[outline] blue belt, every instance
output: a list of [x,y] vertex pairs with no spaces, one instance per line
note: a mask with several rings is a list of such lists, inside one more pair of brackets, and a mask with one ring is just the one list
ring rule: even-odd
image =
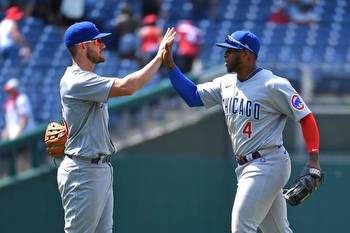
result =
[[66,154],[67,157],[73,160],[74,159],[76,159],[86,161],[91,163],[92,164],[98,164],[99,162],[104,163],[110,163],[112,159],[111,157],[113,156],[109,155],[99,155],[99,157],[93,158],[87,158],[75,156],[68,154]]

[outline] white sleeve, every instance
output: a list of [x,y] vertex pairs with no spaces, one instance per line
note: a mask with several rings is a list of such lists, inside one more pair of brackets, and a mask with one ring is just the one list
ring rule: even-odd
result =
[[76,81],[72,87],[71,92],[70,94],[75,98],[83,100],[99,102],[106,102],[108,98],[109,91],[113,84],[114,80],[115,79],[111,78],[102,77],[93,73],[88,72],[84,72],[84,74]]
[[300,120],[311,112],[307,106],[304,101],[294,88],[293,88],[288,80],[283,78],[277,77],[267,84],[270,89],[272,105],[280,112],[286,115],[290,118],[296,121]]
[[221,81],[218,79],[214,79],[213,81],[200,84],[197,85],[197,90],[203,103],[206,108],[209,108],[215,105],[220,104],[221,104],[222,99],[221,90]]

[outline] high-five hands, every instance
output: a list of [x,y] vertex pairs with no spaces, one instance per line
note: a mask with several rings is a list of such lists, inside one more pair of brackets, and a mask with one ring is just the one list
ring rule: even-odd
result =
[[168,68],[166,69],[170,69],[170,70],[175,68],[176,66],[175,62],[174,64],[172,49],[173,44],[173,40],[171,43],[167,43],[165,47],[165,52],[163,54],[163,58],[162,56],[163,62],[163,64]]
[[163,54],[165,53],[166,47],[171,46],[173,46],[172,45],[174,41],[176,32],[174,28],[175,27],[170,27],[172,28],[168,28],[165,34],[160,43],[159,48],[157,53],[157,57],[161,59],[163,59]]

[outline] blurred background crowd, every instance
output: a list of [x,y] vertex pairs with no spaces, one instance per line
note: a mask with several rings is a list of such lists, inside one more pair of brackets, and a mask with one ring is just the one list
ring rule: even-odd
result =
[[[169,26],[176,26],[177,38],[174,49],[176,62],[185,73],[191,72],[200,75],[209,70],[223,67],[223,52],[215,46],[215,42],[222,41],[225,35],[237,30],[250,30],[260,37],[262,46],[258,61],[262,65],[289,79],[296,89],[302,92],[302,83],[307,79],[311,84],[308,89],[312,91],[312,96],[347,96],[350,92],[350,41],[347,37],[350,31],[350,2],[345,0],[210,0],[206,1],[202,0],[98,0],[0,0],[0,104],[2,108],[0,119],[0,128],[3,132],[2,139],[10,139],[16,137],[19,133],[9,136],[6,132],[6,125],[17,124],[18,132],[25,130],[29,122],[44,123],[52,119],[60,119],[59,81],[67,66],[71,62],[62,41],[64,29],[75,22],[83,20],[92,20],[101,30],[113,33],[111,37],[107,37],[105,41],[107,48],[105,52],[106,62],[96,67],[96,73],[107,76],[123,76],[142,67],[154,54],[165,28]],[[163,69],[149,86],[154,86],[167,75]],[[318,98],[305,98],[310,102]]]
[[[179,67],[197,82],[204,82],[226,73],[223,56],[224,50],[215,46],[215,42],[223,42],[226,35],[238,30],[251,30],[262,40],[257,64],[287,79],[301,94],[315,115],[319,126],[322,167],[326,175],[325,186],[319,189],[302,209],[289,208],[288,213],[295,232],[347,232],[347,190],[334,194],[334,190],[343,190],[349,179],[349,147],[350,82],[350,0],[0,0],[0,185],[1,205],[5,211],[0,212],[0,232],[62,232],[63,214],[55,180],[58,160],[52,161],[45,150],[43,138],[45,128],[49,120],[62,120],[59,90],[60,78],[71,63],[70,57],[63,43],[63,34],[67,26],[77,21],[85,20],[94,21],[101,31],[114,33],[103,41],[108,45],[104,53],[107,60],[95,67],[95,72],[102,75],[122,77],[142,67],[153,54],[164,31],[169,26],[176,26],[177,36],[173,51]],[[118,189],[117,227],[119,232],[229,232],[232,199],[235,188],[233,180],[234,168],[232,150],[224,123],[222,109],[188,108],[182,100],[174,93],[163,67],[152,82],[131,98],[114,98],[109,101],[110,125],[112,139],[119,150],[113,161],[118,167],[114,176]],[[302,133],[298,125],[288,121],[285,129],[284,146],[292,153],[294,178],[304,165],[305,151]],[[21,219],[21,224],[12,224],[14,219]],[[335,196],[336,202],[323,201]],[[330,218],[327,213],[338,213]]]

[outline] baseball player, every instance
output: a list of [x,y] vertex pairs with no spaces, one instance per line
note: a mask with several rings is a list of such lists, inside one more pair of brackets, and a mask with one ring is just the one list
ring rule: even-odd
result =
[[173,61],[171,47],[167,46],[163,61],[168,69],[171,82],[178,93],[190,107],[201,106],[209,108],[215,105],[221,105],[223,110],[237,164],[236,172],[238,185],[232,212],[232,233],[248,233],[257,232],[258,227],[265,233],[287,233],[292,232],[287,219],[286,203],[283,197],[282,189],[290,177],[291,165],[289,154],[283,146],[282,132],[288,117],[300,123],[309,155],[308,167],[320,173],[319,155],[319,137],[318,128],[313,115],[300,96],[285,78],[278,77],[270,71],[256,66],[256,62],[260,47],[259,39],[252,33],[248,31],[238,31],[226,36],[224,43],[216,43],[217,46],[225,48],[224,58],[228,74],[203,84],[196,85],[182,74]]
[[57,180],[64,210],[65,226],[65,233],[111,233],[113,222],[113,169],[111,163],[111,155],[117,151],[111,140],[107,104],[108,99],[112,97],[130,95],[150,81],[158,70],[162,62],[162,55],[165,51],[164,46],[174,40],[175,32],[173,28],[168,29],[161,42],[156,56],[143,68],[122,78],[103,77],[93,72],[95,65],[105,61],[103,51],[106,47],[102,40],[103,37],[110,35],[110,33],[101,33],[92,22],[85,21],[71,25],[64,33],[64,43],[72,57],[72,65],[67,68],[60,82],[60,92],[63,116],[68,133],[68,139],[66,143],[65,156],[58,169]]

